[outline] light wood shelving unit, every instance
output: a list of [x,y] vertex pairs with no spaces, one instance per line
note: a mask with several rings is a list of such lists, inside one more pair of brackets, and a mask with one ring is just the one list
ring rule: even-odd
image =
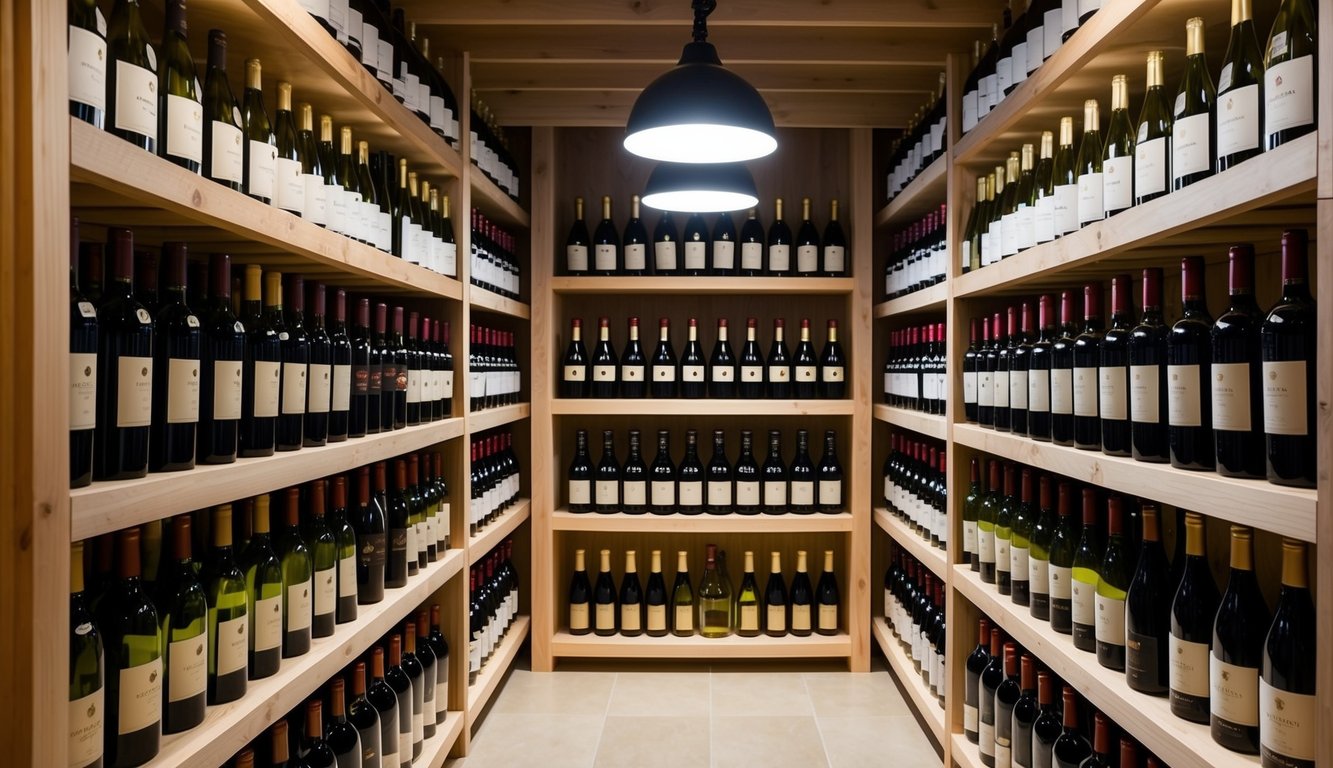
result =
[[876,507],[874,511],[874,521],[879,529],[890,536],[896,544],[922,563],[939,578],[947,579],[948,569],[946,553],[928,542],[899,517],[885,507]]
[[898,407],[879,404],[874,406],[873,412],[875,420],[892,425],[938,440],[946,440],[948,432],[948,423],[943,415],[936,415]]
[[715,533],[737,532],[774,533],[815,533],[829,531],[852,531],[855,516],[850,513],[776,516],[731,514],[725,515],[634,515],[622,513],[605,514],[591,513],[572,513],[565,509],[558,509],[552,513],[551,526],[556,531],[612,532]]
[[555,656],[615,659],[717,659],[721,660],[772,659],[847,658],[852,653],[853,639],[845,632],[830,636],[814,634],[804,637],[789,636],[782,638],[729,636],[724,638],[709,639],[698,635],[687,637],[666,636],[662,637],[601,637],[590,635],[575,636],[561,629],[552,640],[552,649]]
[[529,632],[531,620],[529,616],[521,615],[516,618],[489,661],[482,667],[475,682],[466,686],[467,698],[466,716],[468,721],[469,728],[477,722],[508,672]]

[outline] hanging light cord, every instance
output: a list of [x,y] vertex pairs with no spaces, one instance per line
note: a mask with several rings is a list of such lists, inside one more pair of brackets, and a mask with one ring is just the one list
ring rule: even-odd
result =
[[703,43],[707,41],[708,30],[706,24],[708,17],[716,7],[716,0],[693,0],[692,7],[694,11],[693,40],[697,43]]

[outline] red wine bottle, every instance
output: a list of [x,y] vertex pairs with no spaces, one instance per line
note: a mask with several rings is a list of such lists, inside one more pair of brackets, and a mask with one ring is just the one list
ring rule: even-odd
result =
[[1134,690],[1153,696],[1162,696],[1168,692],[1168,638],[1171,601],[1167,591],[1169,567],[1161,539],[1159,511],[1155,504],[1147,502],[1142,505],[1140,516],[1142,535],[1136,566],[1125,597],[1125,632],[1126,642],[1125,667],[1127,684]]
[[617,396],[617,377],[619,361],[609,337],[609,319],[601,316],[598,326],[598,341],[593,353],[591,364],[592,375],[588,388],[590,396],[596,398],[613,398]]
[[648,470],[641,457],[641,441],[639,429],[630,429],[629,434],[629,453],[622,468],[621,479],[621,495],[622,511],[627,514],[645,514],[648,510]]
[[717,329],[717,338],[708,363],[708,395],[713,398],[734,398],[737,394],[737,361],[727,337],[727,320],[719,317]]
[[273,455],[280,396],[281,344],[277,328],[270,324],[271,317],[265,310],[261,300],[261,267],[249,264],[245,269],[244,294],[242,305],[242,322],[246,331],[246,348],[242,378],[242,405],[238,441],[238,456],[249,457]]
[[[977,358],[977,423],[984,427],[993,428],[995,423],[995,373],[997,368],[999,348],[992,338],[992,327],[990,318],[983,316],[980,320],[982,341]],[[909,385],[905,396],[909,407],[914,396],[913,387]],[[908,342],[909,346],[912,331],[908,330]]]
[[1307,263],[1307,237],[1303,229],[1284,232],[1282,243],[1282,296],[1269,312],[1263,324],[1261,333],[1263,380],[1263,420],[1266,442],[1267,474],[1269,481],[1281,485],[1315,487],[1317,471],[1317,451],[1315,443],[1316,306],[1309,293]]
[[755,277],[763,274],[765,246],[766,241],[763,227],[758,218],[757,209],[750,209],[746,220],[742,227],[739,239],[739,264],[738,275],[744,277]]
[[614,445],[614,431],[605,429],[602,434],[603,440],[602,453],[593,478],[593,509],[599,513],[608,514],[620,511],[620,467],[617,461]]
[[989,643],[990,639],[990,620],[983,616],[979,620],[979,637],[978,644],[968,656],[965,663],[964,711],[964,732],[967,739],[973,743],[978,743],[979,737],[980,676],[990,663]]
[[635,399],[645,397],[647,390],[646,376],[647,365],[639,335],[639,317],[629,317],[628,340],[624,352],[620,359],[618,372],[620,397]]
[[588,453],[587,430],[580,429],[576,431],[575,454],[567,473],[567,501],[569,511],[574,513],[593,512],[592,481],[592,467]]
[[404,308],[396,306],[393,309],[393,333],[388,345],[392,351],[395,373],[393,392],[393,429],[403,429],[407,424],[407,391],[412,374],[410,354],[404,332]]
[[671,212],[665,210],[659,219],[654,231],[653,242],[653,274],[661,276],[670,276],[680,274],[680,266],[678,250],[678,235]]
[[795,261],[795,274],[800,277],[810,277],[818,275],[820,270],[820,256],[821,246],[818,232],[812,222],[810,213],[811,205],[811,198],[802,198],[802,223],[798,230],[795,243],[796,256]]
[[1099,450],[1101,446],[1099,399],[1099,375],[1100,353],[1103,331],[1101,310],[1102,288],[1100,283],[1090,283],[1083,287],[1084,305],[1084,329],[1074,340],[1073,347],[1074,370],[1073,375],[1074,442],[1076,447],[1085,450]]
[[280,324],[278,332],[282,350],[281,395],[276,430],[277,451],[299,450],[303,441],[303,425],[307,396],[307,380],[309,356],[309,339],[304,326],[303,312],[304,304],[304,280],[298,275],[289,275],[284,289],[280,273],[267,273],[266,304],[271,323]]
[[791,257],[792,241],[792,235],[790,229],[783,219],[783,198],[777,198],[775,202],[775,220],[770,226],[768,232],[764,275],[773,276],[786,276],[792,273],[792,261]]
[[[332,374],[328,436],[328,442],[343,442],[350,434],[351,364],[351,343],[347,332],[346,291],[340,288],[333,291],[333,315],[330,333],[330,344],[332,356]],[[441,417],[432,414],[423,406],[423,421]]]
[[705,470],[698,456],[697,432],[691,429],[686,431],[686,441],[685,454],[676,471],[677,483],[677,511],[684,515],[698,515],[704,512]]
[[996,765],[996,728],[997,722],[995,701],[996,693],[1004,679],[1003,654],[1003,635],[998,628],[992,627],[990,631],[990,644],[987,665],[981,674],[978,695],[979,724],[978,733],[978,742],[982,764],[992,768]]
[[781,515],[788,513],[788,473],[782,457],[781,442],[781,433],[777,430],[770,430],[768,436],[768,452],[760,473],[762,484],[762,513],[772,515]]
[[788,510],[795,514],[810,514],[815,511],[817,482],[815,468],[809,454],[809,441],[808,430],[798,428],[796,454],[788,470],[789,480],[789,489]]
[[695,212],[688,218],[682,233],[683,263],[682,273],[686,276],[701,276],[708,274],[709,254],[709,233],[702,214]]
[[838,199],[833,199],[830,204],[831,208],[830,218],[823,232],[820,271],[821,275],[827,277],[845,277],[848,273],[846,236],[838,220],[839,204]]
[[1063,727],[1061,735],[1055,742],[1052,749],[1053,767],[1058,768],[1079,768],[1093,753],[1092,747],[1079,729],[1078,704],[1076,691],[1066,684],[1063,690]]
[[[322,283],[314,283],[311,292],[311,311],[309,321],[309,358],[306,415],[304,421],[304,447],[322,446],[328,442],[329,416],[332,405],[332,394],[333,356],[332,343],[325,325],[326,307],[326,294]],[[419,422],[419,402],[415,414]]]
[[1254,297],[1254,255],[1252,245],[1232,246],[1229,251],[1229,285],[1230,307],[1217,318],[1211,332],[1211,407],[1218,473],[1225,476],[1258,478],[1264,476],[1264,448],[1262,398],[1255,395],[1261,391],[1260,336],[1262,316]]
[[821,513],[836,514],[843,512],[843,488],[844,474],[842,466],[837,456],[836,432],[830,429],[825,431],[824,448],[817,470],[817,493],[816,506]]
[[664,317],[659,320],[659,341],[656,346],[650,366],[651,374],[650,392],[653,398],[666,399],[677,397],[677,361],[670,338],[670,326],[668,318]]
[[818,363],[811,337],[810,320],[804,317],[801,322],[801,336],[792,361],[792,396],[798,400],[813,399],[817,396],[819,373]]
[[560,393],[561,398],[581,398],[589,396],[589,362],[586,349],[581,338],[582,322],[580,318],[574,318],[571,322],[571,338],[562,363],[562,375]]
[[1258,754],[1260,733],[1259,679],[1265,648],[1265,637],[1271,619],[1255,574],[1251,528],[1232,524],[1230,578],[1220,602],[1213,625],[1212,650],[1210,658],[1210,729],[1214,741],[1234,751],[1249,754]]
[[1020,683],[1017,645],[1011,641],[1004,644],[1003,651],[1003,679],[995,691],[994,715],[995,719],[995,758],[998,766],[1012,765],[1014,746],[1013,719],[1014,708],[1022,694],[1022,688]]
[[774,322],[774,338],[766,362],[765,376],[768,397],[772,399],[786,399],[792,396],[792,365],[784,338],[784,329],[785,321],[778,317]]
[[[1019,323],[1011,332],[1010,368],[1009,377],[1010,429],[1015,434],[1026,436],[1028,432],[1029,414],[1029,401],[1030,359],[1033,346],[1032,327],[1032,307],[1030,302],[1023,302],[1019,309]],[[928,412],[942,415],[944,411],[944,389],[938,381],[945,366],[943,333],[937,333],[931,346],[933,350],[931,363],[932,371],[938,380],[935,386],[927,388],[936,392],[934,402]]]
[[1055,743],[1063,732],[1062,719],[1059,706],[1054,693],[1055,682],[1054,674],[1043,671],[1037,674],[1038,702],[1040,713],[1032,727],[1032,749],[1033,755],[1032,768],[1052,768],[1052,751]]
[[590,240],[586,223],[584,219],[584,201],[581,196],[575,199],[575,220],[572,225],[566,240],[565,255],[565,273],[569,275],[586,275],[590,273],[589,254]]
[[[997,313],[993,320],[993,326],[998,326],[1003,329],[1002,336],[998,339],[992,383],[994,394],[993,426],[997,431],[1010,432],[1012,413],[1010,403],[1011,390],[1010,385],[1011,360],[1017,345],[1018,329],[1017,306],[1009,306],[1004,314]],[[924,397],[925,387],[917,386],[918,400],[916,407],[919,411]],[[918,369],[923,357],[919,355]]]
[[1164,322],[1162,310],[1162,269],[1145,267],[1142,274],[1142,315],[1138,324],[1131,330],[1127,345],[1132,455],[1136,460],[1163,463],[1169,460],[1167,429],[1168,422],[1167,397],[1166,337],[1168,330]]
[[648,274],[647,250],[649,242],[647,231],[640,217],[640,197],[634,194],[631,198],[631,215],[626,225],[622,240],[622,246],[623,258],[621,268],[623,274],[633,276],[640,276]]
[[1052,345],[1051,368],[1051,441],[1057,445],[1072,446],[1074,442],[1075,423],[1074,408],[1074,340],[1075,332],[1073,308],[1074,296],[1073,291],[1062,291],[1060,301],[1060,325],[1059,334]]
[[725,435],[724,430],[716,429],[713,433],[713,452],[706,469],[705,502],[705,510],[710,514],[720,515],[731,514],[734,506],[733,469],[726,456]]
[[716,276],[733,276],[738,273],[737,230],[729,212],[721,212],[715,222],[709,247],[709,274]]
[[697,319],[693,317],[689,319],[687,341],[680,360],[679,372],[680,388],[680,396],[689,399],[704,398],[707,390],[707,366],[698,337],[698,326]]
[[1316,614],[1308,585],[1306,544],[1292,539],[1283,539],[1281,589],[1276,610],[1265,641],[1260,683],[1260,753],[1263,764],[1314,766],[1317,755],[1316,745],[1319,720],[1316,709],[1315,666],[1319,652],[1316,643]]
[[1098,372],[1099,413],[1102,452],[1112,456],[1131,456],[1131,428],[1128,385],[1129,363],[1128,345],[1133,326],[1132,283],[1130,275],[1126,274],[1113,277],[1111,284],[1111,326],[1102,339]]
[[[70,317],[69,364],[70,376],[69,423],[70,488],[90,485],[93,469],[93,446],[98,404],[97,383],[98,327],[96,307],[79,289],[79,223],[77,218],[71,218],[70,271]],[[233,426],[230,456],[235,457],[235,432]],[[234,350],[236,360],[240,361],[243,350],[243,333],[240,350]],[[71,110],[80,106],[72,99]],[[75,34],[77,27],[71,26],[71,35]],[[230,290],[229,277],[226,288]],[[239,387],[237,391],[239,406]]]
[[1183,317],[1174,324],[1167,338],[1169,442],[1172,466],[1184,469],[1211,471],[1214,467],[1215,446],[1212,432],[1211,399],[1205,395],[1211,378],[1211,353],[1210,334],[1213,321],[1208,312],[1204,290],[1204,265],[1201,257],[1193,256],[1182,259],[1182,291]]
[[838,338],[838,325],[836,320],[830,319],[827,324],[827,336],[819,361],[819,396],[826,399],[843,399],[847,396],[846,369],[847,362]]
[[657,515],[675,514],[677,501],[676,488],[677,479],[676,466],[672,459],[669,442],[669,430],[662,429],[657,432],[657,451],[653,461],[649,468],[649,497],[648,506],[651,513]]
[[154,309],[154,335],[153,388],[157,395],[153,403],[153,425],[150,437],[150,471],[174,471],[192,469],[195,463],[196,435],[200,409],[200,382],[201,324],[198,317],[186,302],[186,245],[180,241],[163,244],[161,261],[165,283],[161,306]]
[[1181,578],[1172,602],[1168,652],[1170,657],[1169,678],[1169,697],[1172,714],[1190,722],[1205,723],[1209,722],[1209,672],[1214,623],[1219,598],[1206,554],[1204,521],[1201,515],[1189,511],[1185,515],[1185,555]]
[[[963,357],[963,398],[965,419],[969,423],[978,423],[978,368],[980,355],[978,319],[974,317],[969,320],[969,346]],[[890,354],[886,360],[884,374],[885,378],[884,391],[886,404],[893,404],[897,398],[895,381],[896,371],[894,363],[894,355]]]
[[623,268],[620,253],[620,240],[611,216],[611,198],[605,195],[602,199],[602,218],[593,234],[592,244],[593,254],[592,274],[606,276],[615,275]]
[[100,480],[142,478],[148,471],[153,394],[153,317],[133,294],[133,234],[127,229],[112,229],[107,234],[113,253],[113,270],[98,310],[99,349],[97,363],[97,407],[93,457],[93,478]]
[[[395,428],[395,400],[397,380],[401,373],[398,369],[396,350],[390,330],[388,316],[388,305],[379,302],[376,307],[375,329],[377,346],[379,354],[381,374],[379,380],[380,404],[378,430],[388,432]],[[475,326],[472,329],[475,334]]]
[[737,385],[737,395],[744,399],[755,399],[762,398],[764,394],[764,375],[765,369],[764,360],[757,341],[757,320],[751,316],[746,322],[746,339],[739,361],[739,381]]
[[[1029,653],[1022,653],[1020,663],[1020,698],[1014,703],[1012,719],[1012,765],[1030,768],[1033,764],[1034,743],[1033,728],[1041,712],[1038,701],[1037,682],[1034,659]],[[1135,763],[1126,763],[1124,768],[1130,768]]]
[[734,469],[735,483],[735,509],[738,514],[747,515],[759,514],[761,506],[761,480],[760,469],[753,456],[753,439],[751,430],[741,430],[741,451]]

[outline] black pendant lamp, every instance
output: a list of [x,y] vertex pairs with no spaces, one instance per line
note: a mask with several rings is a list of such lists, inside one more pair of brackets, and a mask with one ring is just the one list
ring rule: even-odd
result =
[[741,163],[691,164],[662,162],[657,165],[649,177],[642,200],[645,205],[661,210],[705,213],[741,210],[754,207],[758,201],[757,191],[753,178],[747,168]]
[[707,42],[706,18],[716,8],[716,0],[693,0],[693,41],[685,46],[678,65],[649,84],[639,96],[629,117],[624,147],[633,154],[650,159],[679,163],[734,163],[764,157],[776,150],[775,126],[770,110],[756,89],[742,78],[723,67],[714,46]]

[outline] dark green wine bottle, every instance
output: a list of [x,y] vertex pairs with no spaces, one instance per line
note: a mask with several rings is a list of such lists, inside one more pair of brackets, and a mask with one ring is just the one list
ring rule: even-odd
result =
[[144,26],[138,0],[117,0],[112,12],[107,31],[106,126],[111,133],[149,152],[156,153],[158,140],[157,56]]
[[204,590],[197,577],[192,557],[190,515],[184,514],[171,519],[172,564],[169,569],[170,576],[159,584],[158,609],[167,678],[163,691],[163,733],[177,733],[195,727],[203,721],[206,705],[208,654],[207,614],[208,605]]
[[205,176],[236,191],[243,190],[245,145],[241,113],[227,79],[226,66],[227,37],[223,30],[213,28],[209,33],[208,61],[204,86],[203,159],[202,171]]
[[1176,97],[1173,115],[1171,163],[1173,183],[1172,190],[1179,190],[1212,175],[1215,167],[1213,109],[1216,98],[1204,51],[1204,20],[1200,17],[1193,17],[1187,21],[1186,65]]
[[69,721],[68,764],[74,768],[89,768],[102,765],[104,738],[103,730],[105,701],[104,666],[105,661],[102,636],[85,602],[84,583],[84,541],[75,541],[71,547],[70,616]]
[[158,74],[159,155],[193,173],[199,173],[203,157],[203,106],[201,102],[202,89],[198,81],[193,59],[188,48],[185,0],[167,0],[161,58]]

